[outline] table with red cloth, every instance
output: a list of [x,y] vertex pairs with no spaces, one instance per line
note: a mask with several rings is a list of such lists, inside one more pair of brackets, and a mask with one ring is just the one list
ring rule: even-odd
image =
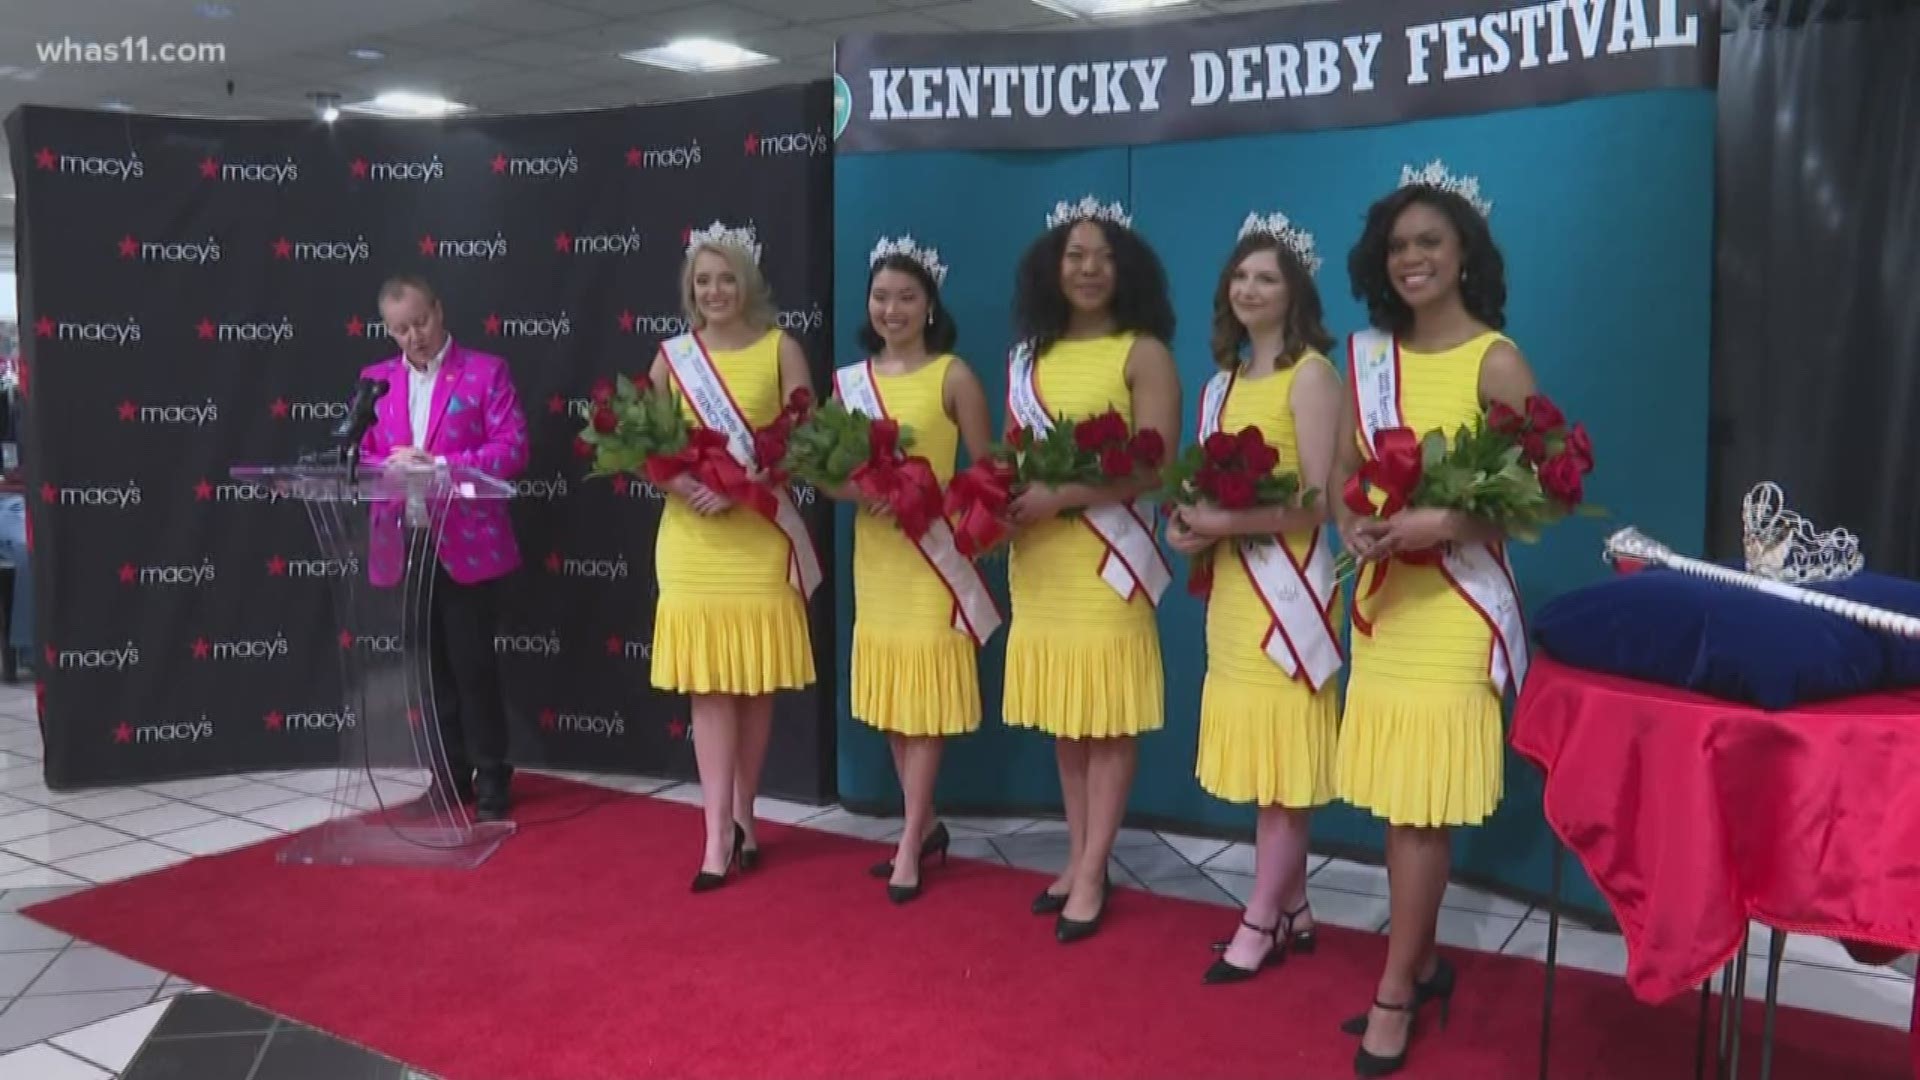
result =
[[1780,930],[1920,951],[1920,692],[1887,692],[1843,698],[1778,712],[1571,667],[1540,656],[1532,666],[1513,718],[1511,744],[1544,771],[1544,813],[1549,826],[1580,861],[1619,921],[1627,949],[1626,981],[1637,998],[1655,1005],[1701,984],[1741,950],[1751,919]]

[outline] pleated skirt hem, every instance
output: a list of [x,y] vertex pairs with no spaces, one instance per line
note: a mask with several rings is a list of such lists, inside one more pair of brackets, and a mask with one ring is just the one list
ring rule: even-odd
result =
[[662,596],[656,610],[650,683],[656,688],[676,693],[755,695],[806,688],[816,678],[805,606],[797,592],[787,587],[768,597],[688,598]]
[[1002,713],[1009,727],[1034,729],[1056,737],[1074,739],[1134,736],[1161,729],[1164,723],[1164,676],[1158,635],[1150,624],[1140,633],[1080,638],[1011,632],[1006,657]]
[[1253,685],[1209,674],[1203,686],[1195,775],[1201,788],[1222,801],[1261,807],[1314,808],[1332,801],[1335,793],[1335,760],[1339,723],[1337,687],[1331,685],[1314,695],[1302,684],[1284,687]]
[[1336,757],[1337,797],[1394,825],[1425,827],[1478,825],[1494,812],[1502,796],[1504,764],[1501,702],[1490,685],[1402,683],[1356,671],[1348,686]]
[[851,653],[851,711],[853,718],[881,731],[908,736],[950,736],[973,732],[980,726],[982,710],[975,649],[970,639],[957,632],[909,636],[862,629],[856,622]]

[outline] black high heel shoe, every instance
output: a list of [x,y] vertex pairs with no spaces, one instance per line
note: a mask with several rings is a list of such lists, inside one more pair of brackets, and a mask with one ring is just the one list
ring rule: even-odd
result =
[[[1216,959],[1203,975],[1203,983],[1217,985],[1241,982],[1251,978],[1269,966],[1282,962],[1285,957],[1285,947],[1281,942],[1279,927],[1262,927],[1252,923],[1243,916],[1240,924],[1269,937],[1273,943],[1255,968],[1244,968],[1231,963],[1223,956]],[[1217,946],[1223,951],[1230,941]]]
[[[944,822],[938,822],[923,840],[919,855],[920,861],[924,863],[935,854],[939,855],[944,867],[951,841],[951,836]],[[872,864],[869,869],[870,876],[883,879],[892,877],[894,862],[891,859]]]
[[1110,879],[1103,879],[1100,900],[1100,905],[1092,919],[1083,921],[1068,918],[1064,913],[1066,898],[1062,898],[1061,911],[1056,920],[1055,935],[1058,942],[1062,944],[1071,944],[1093,936],[1098,930],[1104,918],[1110,891]]
[[[1354,1063],[1355,1075],[1363,1080],[1372,1080],[1397,1073],[1405,1066],[1413,1036],[1413,1021],[1409,1020],[1407,1039],[1399,1053],[1389,1056],[1376,1055],[1366,1050],[1364,1046],[1357,1048]],[[1376,1008],[1398,1012],[1417,1012],[1418,1002],[1417,996],[1412,1002],[1400,1004],[1387,1003],[1376,999],[1373,1004]]]
[[[942,825],[936,827],[935,831],[923,844],[920,854],[920,860],[924,863],[935,851],[939,854],[942,867],[946,865],[950,836]],[[922,880],[916,880],[912,885],[899,885],[888,882],[887,893],[890,901],[896,904],[903,904],[918,898],[922,890]]]
[[[1044,888],[1035,898],[1030,907],[1031,913],[1036,916],[1057,915],[1063,910],[1068,898],[1068,894],[1055,894]],[[1103,888],[1110,888],[1110,876],[1103,879]]]
[[[1426,981],[1416,981],[1411,1006],[1416,1012],[1429,1001],[1436,1000],[1440,1001],[1439,1024],[1441,1031],[1446,1029],[1450,1015],[1450,1005],[1457,981],[1456,970],[1441,956],[1437,959],[1435,972]],[[1350,1035],[1363,1036],[1367,1025],[1367,1016],[1363,1014],[1345,1021],[1341,1026],[1342,1031]]]
[[734,853],[743,873],[753,870],[757,865],[760,852],[759,847],[747,848],[745,844],[746,838],[745,831],[738,821],[734,821]]
[[734,871],[739,862],[739,857],[741,850],[740,833],[736,831],[734,846],[730,849],[727,862],[722,871],[715,873],[701,870],[695,875],[690,890],[695,893],[704,893],[720,888]]
[[1304,955],[1313,954],[1317,948],[1317,925],[1296,933],[1293,928],[1296,921],[1302,916],[1310,913],[1310,902],[1304,902],[1301,907],[1290,912],[1282,913],[1285,920],[1285,945],[1288,952]]

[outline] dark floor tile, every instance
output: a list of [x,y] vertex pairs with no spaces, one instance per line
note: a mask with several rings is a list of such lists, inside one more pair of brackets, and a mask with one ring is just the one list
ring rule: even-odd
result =
[[151,1040],[141,1047],[126,1071],[121,1074],[121,1080],[246,1080],[251,1075],[266,1035],[258,1034],[224,1035]]
[[176,996],[167,1012],[156,1026],[150,1037],[155,1039],[187,1035],[266,1033],[274,1027],[276,1020],[274,1016],[225,995],[209,992],[198,992]]
[[404,1080],[407,1069],[398,1063],[312,1029],[284,1026],[272,1036],[253,1080]]

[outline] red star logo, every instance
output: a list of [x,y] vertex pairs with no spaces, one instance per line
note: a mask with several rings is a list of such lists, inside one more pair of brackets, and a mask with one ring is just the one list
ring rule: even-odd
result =
[[44,482],[40,491],[43,502],[50,504],[56,501],[58,493],[56,488],[49,482]]
[[209,657],[210,651],[210,642],[203,636],[196,639],[192,644],[192,652],[194,660],[203,660]]
[[485,331],[488,336],[497,336],[502,325],[502,321],[496,313],[490,313],[484,321]]
[[630,333],[634,330],[635,318],[631,311],[623,309],[618,318],[620,329],[623,333]]
[[264,723],[267,730],[274,731],[278,731],[282,729],[284,717],[282,713],[277,710],[265,714]]
[[284,576],[287,568],[287,561],[281,556],[276,553],[266,563],[269,574],[276,577]]
[[54,171],[56,164],[56,156],[50,148],[44,147],[35,152],[36,167],[45,171]]
[[422,237],[418,243],[419,254],[426,256],[433,256],[437,247],[435,239],[429,234]]
[[363,158],[356,157],[350,164],[350,174],[353,179],[365,179],[368,174],[368,162]]
[[51,317],[41,316],[35,320],[35,332],[37,337],[50,338],[54,335],[55,324]]
[[560,415],[565,412],[566,404],[565,400],[560,394],[556,393],[549,397],[547,404],[550,414],[556,415]]
[[632,168],[636,168],[640,167],[643,157],[643,153],[641,149],[636,147],[632,147],[627,150],[625,154],[625,159],[627,167]]
[[346,322],[345,327],[346,331],[349,336],[359,337],[363,334],[365,326],[364,322],[355,314]]
[[745,152],[749,157],[757,154],[760,140],[755,132],[749,132],[744,139],[744,144]]
[[338,636],[338,639],[341,649],[348,649],[352,648],[355,641],[355,637],[351,631],[343,629]]
[[557,716],[554,709],[544,708],[539,713],[538,720],[540,727],[544,730],[553,730],[557,723]]
[[508,160],[504,154],[496,154],[491,163],[493,173],[498,174],[504,174],[507,168]]
[[630,484],[630,480],[628,476],[624,474],[617,474],[612,480],[612,485],[617,495],[624,497],[628,495]]
[[137,413],[139,407],[130,400],[123,400],[117,407],[118,419],[123,422],[133,421]]
[[568,253],[571,248],[572,239],[567,232],[563,231],[555,235],[554,242],[555,250],[560,253]]
[[210,179],[216,177],[219,171],[219,163],[209,155],[199,163],[200,177]]
[[545,565],[550,573],[557,574],[561,571],[562,559],[560,554],[556,551],[549,553],[545,560]]
[[133,730],[129,724],[124,721],[112,730],[114,742],[118,744],[125,744],[131,742]]
[[283,396],[270,403],[270,413],[274,419],[284,419],[289,415],[290,405]]
[[618,656],[622,651],[624,642],[617,634],[608,637],[605,644],[607,656]]
[[52,644],[48,644],[43,647],[43,652],[45,663],[48,668],[52,668],[56,665],[57,657],[57,651]]
[[210,501],[213,494],[213,485],[203,477],[194,487],[196,501]]
[[209,318],[204,317],[195,325],[199,340],[214,340],[216,335],[216,326]]
[[667,724],[667,729],[670,739],[679,740],[684,737],[687,729],[686,723],[683,719],[676,717]]
[[138,242],[130,233],[122,237],[118,244],[119,257],[123,259],[131,259],[138,250]]
[[136,579],[136,568],[130,563],[123,563],[118,572],[119,581],[123,584],[132,584]]
[[276,259],[287,260],[291,259],[292,244],[286,237],[282,236],[275,240],[272,245],[273,254]]

